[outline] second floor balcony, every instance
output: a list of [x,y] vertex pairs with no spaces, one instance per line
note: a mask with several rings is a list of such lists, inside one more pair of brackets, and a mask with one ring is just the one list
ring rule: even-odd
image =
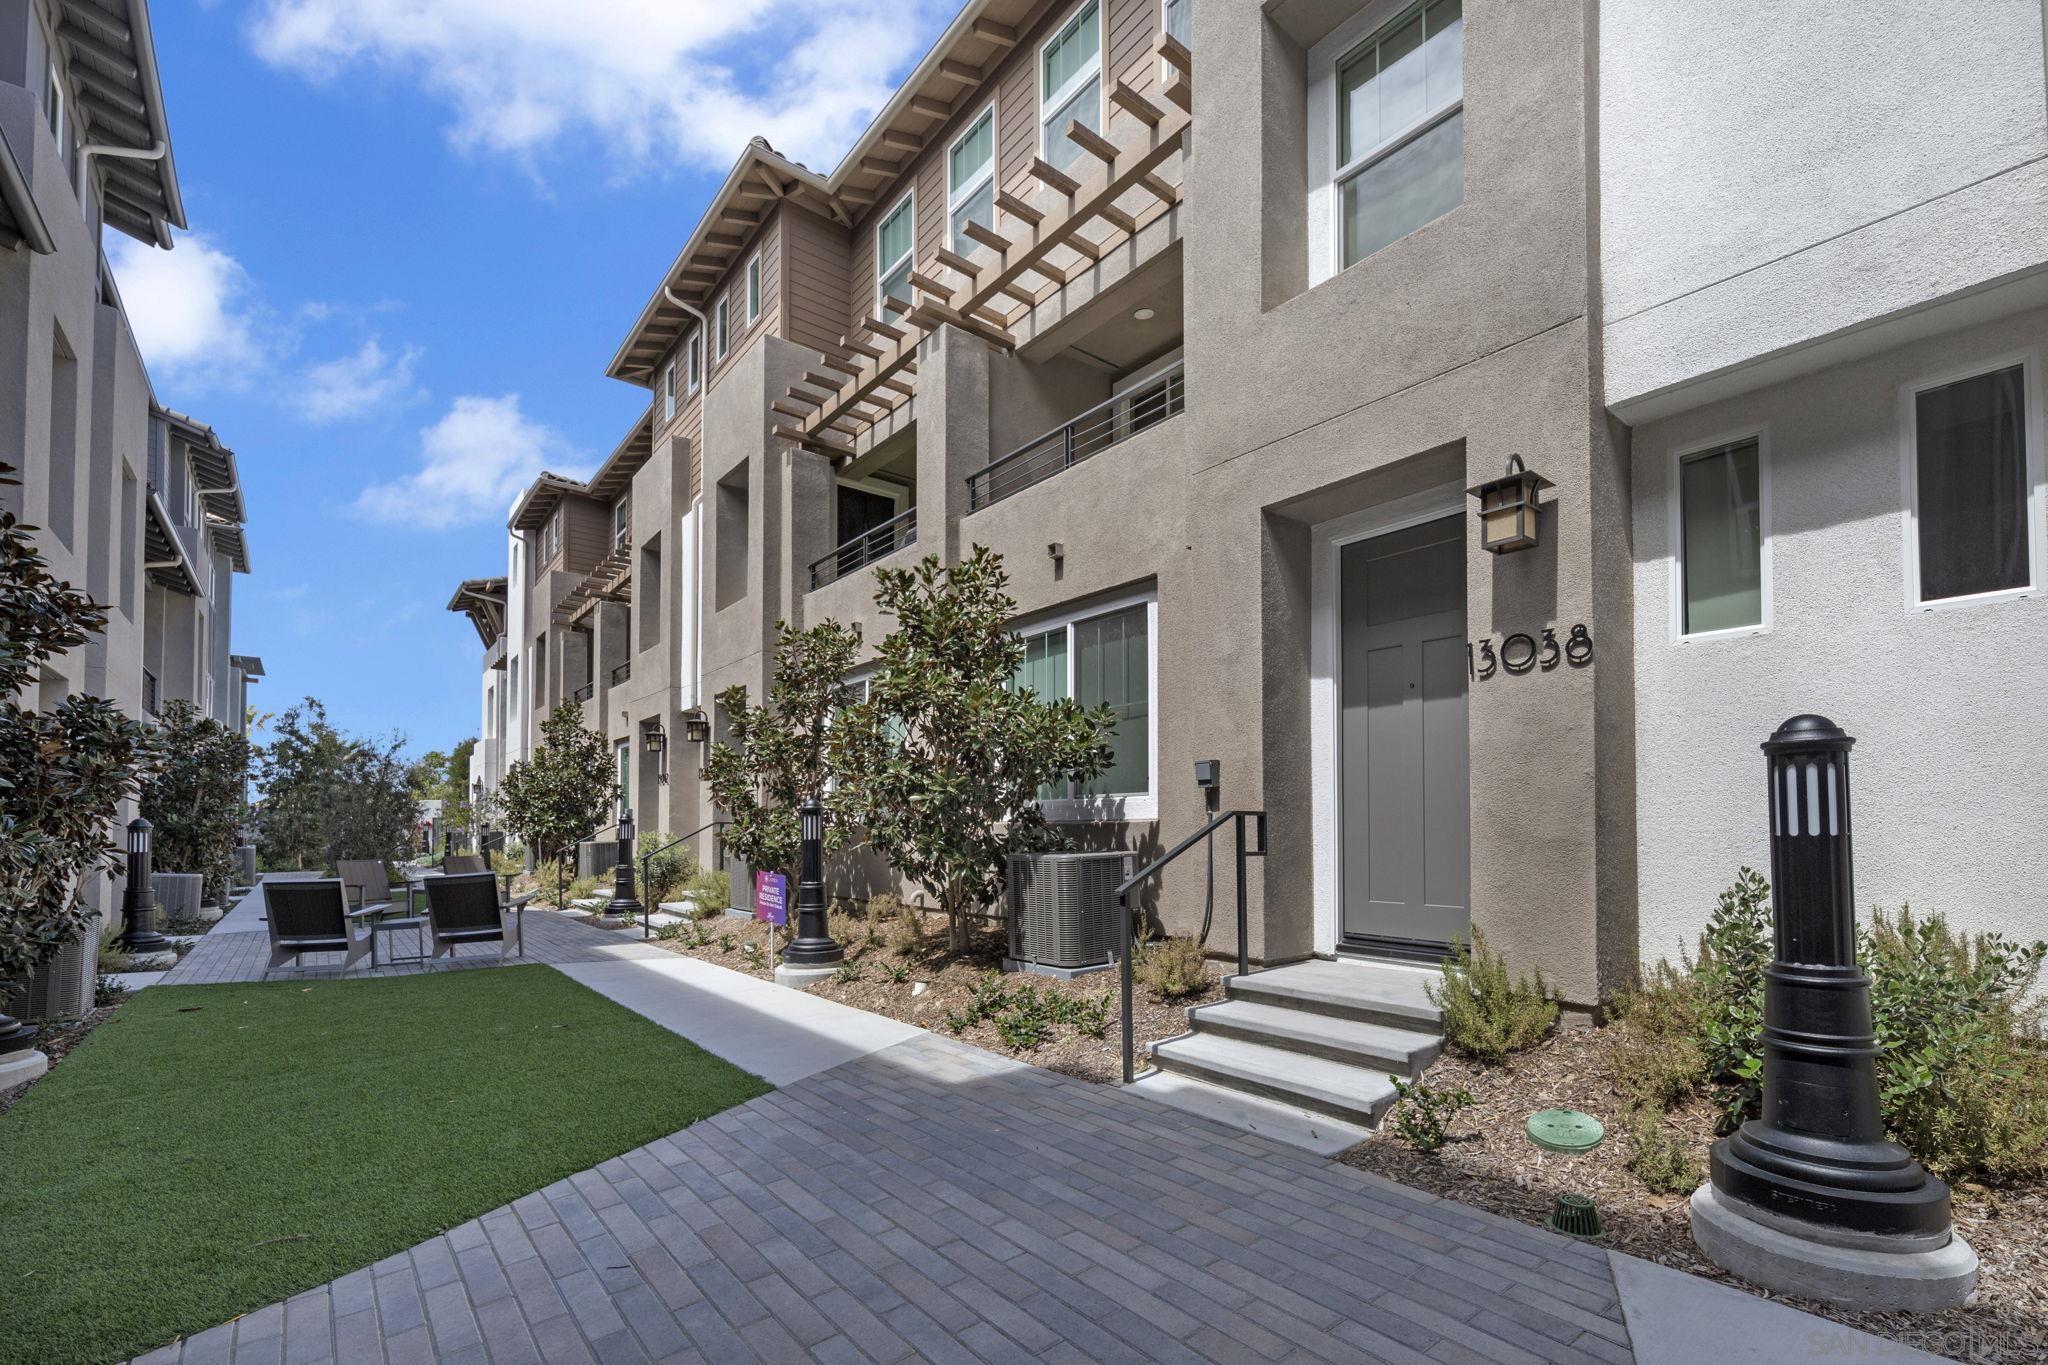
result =
[[916,541],[916,509],[914,505],[901,513],[843,542],[832,551],[810,564],[810,587],[815,590],[857,571]]
[[1039,436],[968,476],[969,512],[977,511],[1049,478],[1185,411],[1185,368],[1178,364],[1079,414],[1061,426]]

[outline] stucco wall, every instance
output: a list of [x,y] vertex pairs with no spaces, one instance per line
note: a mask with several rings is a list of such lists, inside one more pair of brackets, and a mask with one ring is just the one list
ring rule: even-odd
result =
[[[1760,743],[1784,718],[1809,710],[1828,715],[1858,739],[1852,758],[1858,905],[1945,911],[1965,927],[2042,936],[2041,886],[2048,883],[2048,790],[2041,777],[2048,751],[2039,713],[2048,667],[2048,598],[2037,596],[1934,610],[1906,609],[1899,387],[2039,345],[2048,337],[2048,312],[2036,311],[1795,380],[1642,427],[1635,434],[1639,872],[1643,956],[1672,956],[1695,939],[1719,891],[1743,864],[1769,870]],[[1673,457],[1732,431],[1762,428],[1770,485],[1769,552],[1773,602],[1767,629],[1755,634],[1673,643],[1669,507]]]
[[1728,3],[1673,5],[1664,0],[1610,0],[1599,8],[1600,217],[1608,404],[1624,411],[1660,392],[1740,363],[2039,265],[2048,213],[2048,107],[2044,107],[2043,16],[2040,0],[1976,0],[1966,5],[1928,5],[1905,0],[1814,0],[1769,11]]

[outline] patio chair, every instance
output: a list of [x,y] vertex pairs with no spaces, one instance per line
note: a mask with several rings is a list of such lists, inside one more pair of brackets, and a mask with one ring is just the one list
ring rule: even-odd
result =
[[442,870],[447,875],[465,875],[486,872],[490,870],[484,857],[476,854],[450,854],[443,859]]
[[362,913],[348,910],[343,882],[337,878],[266,882],[264,889],[271,954],[265,975],[289,961],[302,968],[301,955],[310,952],[340,952],[345,955],[340,970],[344,973],[358,960],[371,957],[373,934],[356,935],[355,929]]
[[456,948],[469,943],[499,942],[501,962],[520,946],[517,922],[500,902],[497,878],[490,872],[446,875],[425,882],[434,958],[454,954]]
[[358,860],[339,860],[336,865],[339,878],[356,911],[390,910],[398,899],[390,883],[386,866],[381,860],[362,859]]

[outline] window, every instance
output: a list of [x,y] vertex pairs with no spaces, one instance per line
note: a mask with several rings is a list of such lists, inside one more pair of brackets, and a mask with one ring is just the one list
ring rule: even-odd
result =
[[1752,435],[1679,457],[1677,468],[1677,578],[1678,632],[1685,637],[1764,626],[1766,604],[1764,472],[1759,439]]
[[1089,0],[1040,51],[1041,152],[1046,161],[1062,171],[1082,155],[1082,149],[1064,135],[1069,124],[1076,121],[1099,133],[1102,129],[1101,88],[1101,35],[1097,0]]
[[1193,0],[1162,0],[1162,27],[1165,33],[1179,41],[1183,46],[1192,47],[1192,16]]
[[906,195],[876,227],[877,307],[883,320],[890,321],[902,315],[885,302],[892,297],[910,301],[909,275],[912,267],[914,228],[914,192]]
[[724,359],[730,342],[729,327],[729,294],[720,297],[716,305],[713,317],[712,362],[715,365]]
[[952,145],[949,151],[948,166],[950,241],[953,250],[964,255],[973,253],[978,244],[963,231],[969,221],[993,229],[995,218],[994,149],[994,108],[992,104]]
[[614,551],[623,551],[628,547],[630,536],[630,498],[622,496],[614,506]]
[[58,67],[54,58],[48,63],[45,108],[47,125],[60,150],[60,154],[67,148],[65,96]]
[[1109,768],[1084,783],[1066,783],[1041,795],[1047,816],[1058,820],[1156,818],[1154,703],[1156,691],[1151,642],[1156,604],[1147,599],[1091,609],[1065,621],[1024,630],[1025,657],[1013,682],[1045,699],[1072,698],[1087,709],[1108,705],[1117,721]]
[[762,309],[762,263],[758,252],[749,262],[746,273],[746,324],[749,328],[760,318]]
[[1462,61],[1462,0],[1428,0],[1343,52],[1334,63],[1332,111],[1334,142],[1330,155],[1334,223],[1331,273],[1349,266],[1455,208],[1463,199]]
[[618,791],[618,806],[621,811],[630,810],[630,776],[632,747],[630,741],[621,740],[615,745]]
[[702,338],[701,329],[692,333],[687,348],[687,381],[688,393],[694,395],[701,385],[702,373]]
[[2033,379],[2026,364],[2018,362],[1998,370],[1913,389],[1907,409],[1908,563],[1910,601],[1917,605],[2029,590],[2037,585],[2040,458],[2031,416]]
[[665,367],[661,377],[658,397],[665,420],[672,420],[675,416],[677,404],[676,381],[676,364],[672,362]]

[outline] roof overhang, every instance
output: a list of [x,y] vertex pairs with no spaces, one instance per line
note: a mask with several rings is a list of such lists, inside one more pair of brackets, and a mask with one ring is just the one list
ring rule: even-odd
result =
[[447,610],[466,614],[476,629],[484,646],[489,649],[504,632],[508,582],[506,577],[490,578],[466,580],[460,584],[447,605]]
[[58,39],[65,52],[66,67],[76,91],[74,106],[83,118],[89,143],[140,155],[102,154],[94,159],[102,175],[102,211],[107,224],[138,240],[167,249],[172,245],[170,229],[187,227],[174,161],[147,0],[54,0]]
[[206,518],[209,540],[215,551],[227,557],[234,572],[246,574],[251,572],[251,563],[244,529],[241,523],[217,516],[209,512]]
[[230,654],[229,661],[231,666],[239,670],[246,678],[254,679],[266,676],[262,660],[257,656]]
[[582,482],[543,471],[530,485],[515,504],[508,522],[508,529],[522,531],[536,530],[545,523],[563,496],[570,494],[588,496],[588,486]]
[[25,244],[37,254],[54,254],[56,245],[45,220],[36,204],[26,176],[5,136],[4,130],[0,130],[0,244],[9,250]]
[[147,492],[144,534],[144,567],[151,581],[167,589],[189,595],[198,595],[197,579],[159,492],[153,488]]
[[607,500],[614,499],[628,487],[634,474],[648,462],[653,452],[653,408],[651,404],[589,480],[585,490],[591,496]]
[[217,434],[210,426],[188,415],[154,404],[153,414],[165,422],[170,432],[185,443],[198,491],[210,516],[237,523],[245,522],[247,518],[235,454],[220,441]]

